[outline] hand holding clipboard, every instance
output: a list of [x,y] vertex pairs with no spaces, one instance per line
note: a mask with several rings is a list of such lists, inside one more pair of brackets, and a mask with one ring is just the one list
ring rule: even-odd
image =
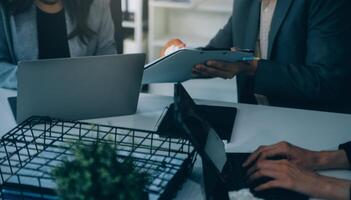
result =
[[[200,67],[197,71],[199,75],[213,77],[222,77],[219,75],[223,75],[223,78],[231,78],[223,74],[215,72],[220,67],[229,67],[228,64],[234,64],[239,62],[242,64],[248,60],[253,60],[254,58],[252,52],[244,51],[232,51],[229,49],[180,49],[145,66],[143,80],[143,84],[156,83],[163,83],[182,82],[190,79],[194,77],[194,70],[196,67]],[[211,69],[216,66],[218,68]],[[227,65],[223,65],[224,62]]]
[[258,63],[259,58],[253,56],[254,52],[253,50],[236,48],[224,49],[208,48],[204,48],[203,51],[229,51],[237,53],[247,53],[252,55],[250,56],[244,57],[234,62],[229,62],[225,60],[221,60],[215,59],[209,60],[205,63],[197,64],[193,69],[193,75],[201,77],[219,77],[225,79],[230,79],[235,77],[236,75],[244,73],[247,75],[254,75],[256,71]]

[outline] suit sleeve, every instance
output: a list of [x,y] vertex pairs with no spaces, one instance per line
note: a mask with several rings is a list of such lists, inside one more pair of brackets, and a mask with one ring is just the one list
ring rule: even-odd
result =
[[4,30],[4,27],[2,15],[0,15],[0,88],[16,89],[17,87],[17,66],[11,63],[11,57],[9,52],[8,45]]
[[340,151],[341,150],[344,150],[346,153],[349,163],[351,164],[351,142],[350,142],[343,144],[339,146]]
[[216,35],[210,42],[207,46],[209,49],[209,47],[216,48],[231,48],[233,43],[232,34],[232,18],[231,16],[227,23]]
[[115,32],[114,24],[112,18],[110,10],[110,1],[108,0],[103,0],[100,2],[100,0],[96,2],[99,2],[103,4],[101,7],[101,16],[102,14],[100,26],[98,33],[98,48],[96,52],[96,55],[105,55],[116,54],[117,52],[114,36]]
[[259,62],[254,85],[254,93],[264,95],[268,97],[272,96],[276,97],[285,98],[298,102],[316,102],[328,105],[337,99],[343,99],[346,91],[350,91],[351,69],[350,55],[349,50],[351,46],[351,24],[348,20],[351,18],[350,11],[350,1],[346,0],[340,0],[336,1],[332,0],[315,0],[310,2],[308,14],[307,47],[307,53],[304,65],[282,64],[273,61],[263,60]]

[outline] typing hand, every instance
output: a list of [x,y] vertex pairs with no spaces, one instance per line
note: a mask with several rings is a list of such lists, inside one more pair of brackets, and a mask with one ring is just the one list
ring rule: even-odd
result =
[[271,178],[270,181],[259,183],[262,185],[256,185],[254,190],[259,192],[265,190],[279,188],[291,190],[306,194],[312,196],[314,187],[319,176],[315,173],[298,167],[294,164],[286,160],[274,161],[270,160],[257,161],[254,166],[250,168],[247,172],[248,178],[248,183],[252,184],[256,181],[266,178]]
[[247,62],[239,62],[231,63],[219,61],[209,61],[205,64],[200,64],[196,65],[193,69],[193,72],[194,76],[205,77],[217,77],[225,79],[231,79],[237,75],[240,74],[244,73],[248,75],[254,75],[256,71],[257,67],[257,61],[253,61],[249,63]]
[[290,161],[290,162],[306,169],[312,170],[316,170],[317,169],[317,165],[319,158],[319,153],[317,152],[307,150],[293,145],[286,142],[282,142],[269,146],[262,146],[257,149],[247,160],[243,165],[243,167],[247,167],[251,165],[252,165],[252,163],[256,161],[258,162],[262,160],[266,160],[273,157],[277,157],[278,156],[283,157]]
[[269,160],[263,160],[255,163],[253,167],[248,170],[248,179],[249,185],[260,179],[265,178],[273,178],[269,180],[271,181],[264,182],[254,188],[254,190],[258,192],[266,190],[279,188],[286,189],[302,193],[314,198],[329,199],[349,199],[350,193],[349,195],[350,182],[345,180],[338,179],[322,176],[315,173],[316,172],[309,171],[303,168],[299,167],[295,164],[286,160],[273,161]]
[[179,48],[177,49],[185,48],[186,46],[186,44],[182,41],[179,39],[173,39],[169,41],[168,41],[164,47],[162,49],[160,53],[161,58],[162,57],[166,56],[167,52],[171,48]]

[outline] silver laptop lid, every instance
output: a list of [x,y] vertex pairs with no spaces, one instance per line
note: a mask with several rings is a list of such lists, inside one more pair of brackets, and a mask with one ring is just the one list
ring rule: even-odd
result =
[[32,116],[45,116],[68,120],[79,120],[132,114],[136,112],[145,61],[145,54],[132,54],[128,55],[116,55],[62,59],[44,60],[25,62],[19,63],[18,75],[17,122],[21,122],[26,119]]

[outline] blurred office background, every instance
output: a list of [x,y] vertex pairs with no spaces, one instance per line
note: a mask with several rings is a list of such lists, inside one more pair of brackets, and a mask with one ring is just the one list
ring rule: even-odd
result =
[[[225,25],[231,14],[234,0],[110,0],[114,2],[120,1],[122,8],[122,23],[123,41],[123,46],[119,43],[119,49],[125,53],[134,53],[145,52],[148,56],[148,62],[159,58],[159,53],[162,47],[169,39],[176,38],[180,38],[190,47],[194,47],[205,46],[221,27]],[[236,84],[235,80],[210,79],[208,80],[191,80],[186,82],[185,85],[193,98],[214,100],[228,102],[237,102]],[[148,86],[146,91],[150,93],[162,95],[173,95],[173,84],[153,84]],[[119,31],[117,30],[117,37]]]

